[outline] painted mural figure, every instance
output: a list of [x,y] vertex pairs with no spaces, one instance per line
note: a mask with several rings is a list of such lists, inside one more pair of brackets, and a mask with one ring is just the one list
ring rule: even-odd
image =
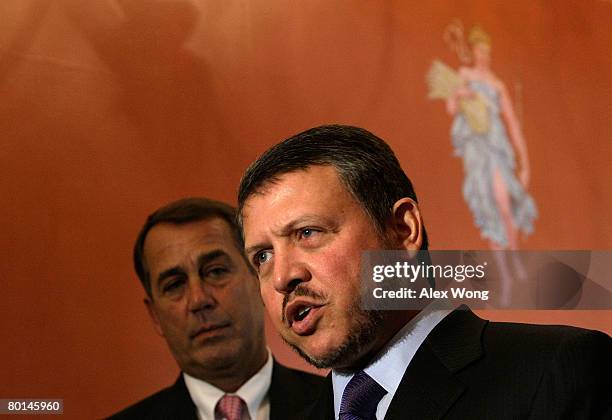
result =
[[[526,190],[529,182],[529,164],[526,144],[514,109],[505,85],[491,70],[491,40],[488,34],[478,27],[472,28],[468,36],[469,50],[464,45],[461,27],[450,25],[446,35],[455,35],[455,49],[463,62],[471,61],[471,65],[460,67],[457,72],[440,61],[434,61],[428,75],[429,98],[445,99],[447,112],[453,117],[451,136],[455,154],[463,159],[465,179],[463,185],[463,196],[473,215],[476,226],[480,229],[482,237],[488,239],[492,249],[518,249],[518,231],[530,234],[533,230],[533,223],[537,215],[537,208],[533,199]],[[514,175],[517,169],[515,156],[519,158],[518,177]]]

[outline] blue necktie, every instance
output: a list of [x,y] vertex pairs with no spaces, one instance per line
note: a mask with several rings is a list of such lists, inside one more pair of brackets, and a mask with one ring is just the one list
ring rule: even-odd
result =
[[359,371],[348,383],[343,393],[339,413],[339,420],[375,420],[375,415],[378,404],[381,399],[387,392],[383,387],[363,371]]

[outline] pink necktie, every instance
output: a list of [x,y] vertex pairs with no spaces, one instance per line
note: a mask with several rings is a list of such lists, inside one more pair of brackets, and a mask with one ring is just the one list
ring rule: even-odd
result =
[[219,400],[216,406],[215,413],[215,418],[218,420],[243,420],[243,413],[246,414],[246,418],[249,418],[245,403],[239,396],[226,394]]

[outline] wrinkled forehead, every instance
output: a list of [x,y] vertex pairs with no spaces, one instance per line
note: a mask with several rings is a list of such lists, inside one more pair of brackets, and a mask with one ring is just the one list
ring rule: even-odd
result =
[[330,188],[344,187],[341,178],[336,168],[330,165],[312,165],[307,167],[274,175],[273,177],[268,178],[255,188],[247,197],[241,207],[241,213],[242,219],[257,211],[263,206],[275,205],[292,195],[298,195],[302,196],[306,195],[313,196],[320,195]]
[[325,174],[324,176],[330,178],[335,178],[343,182],[341,172],[338,167],[330,163],[314,163],[303,167],[295,168],[288,170],[284,170],[270,174],[263,175],[261,179],[257,180],[249,189],[248,194],[240,204],[239,211],[239,215],[243,212],[246,202],[250,200],[253,196],[265,195],[276,186],[285,182],[294,175],[303,175],[303,179],[309,180],[311,184],[321,182],[321,174]]
[[143,246],[143,262],[146,270],[149,271],[158,266],[170,263],[177,263],[182,260],[192,258],[203,250],[212,249],[219,249],[230,255],[242,255],[242,246],[237,244],[228,222],[222,218],[212,217],[191,222],[181,223],[162,222],[151,228],[146,237]]
[[253,198],[264,196],[268,196],[270,191],[280,183],[282,184],[287,176],[297,172],[305,172],[312,166],[306,166],[308,167],[274,173],[265,175],[263,179],[256,181],[250,188],[247,195],[241,203],[239,203],[237,214],[238,223],[244,238],[243,224],[247,207],[249,207],[251,211]]
[[340,217],[351,208],[360,206],[341,181],[335,169],[330,166],[315,166],[305,170],[290,172],[278,177],[276,181],[267,185],[256,194],[252,194],[244,203],[242,210],[242,228],[245,241],[245,245],[259,239],[253,237],[259,234],[272,233],[285,230],[288,225],[307,219],[334,219]]
[[168,222],[158,223],[150,229],[145,239],[143,247],[144,253],[147,259],[152,260],[156,255],[166,253],[170,250],[178,248],[185,250],[201,247],[203,245],[211,245],[231,243],[231,236],[225,221],[218,219],[209,219],[177,224]]

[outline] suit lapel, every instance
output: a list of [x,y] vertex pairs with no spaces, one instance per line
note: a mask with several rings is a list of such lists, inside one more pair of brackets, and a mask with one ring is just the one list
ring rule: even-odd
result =
[[427,343],[423,343],[411,362],[393,398],[384,420],[405,419],[440,419],[448,409],[463,392],[464,386],[452,377],[450,373],[430,349]]
[[465,386],[453,375],[475,360],[481,357],[483,353],[481,338],[482,331],[487,322],[477,317],[465,307],[461,307],[450,314],[434,329],[420,347],[409,365],[387,412],[384,420],[407,419],[437,419],[442,418],[452,405],[463,393]]
[[307,420],[334,420],[334,412],[333,387],[331,377],[331,371],[325,379],[325,382],[321,389],[319,396],[311,405],[304,410],[304,414],[297,417]]
[[197,409],[191,398],[181,373],[175,383],[168,390],[167,399],[157,409],[158,418],[167,418],[186,419],[197,420]]
[[[431,419],[441,419],[465,390],[465,386],[455,377],[456,373],[481,357],[484,353],[481,340],[482,332],[488,322],[476,317],[467,307],[463,306],[450,314],[432,331],[416,353],[406,371],[384,419],[386,420]],[[311,420],[334,420],[333,386],[332,388],[331,372],[327,377],[318,399],[296,418]],[[295,417],[295,409],[291,413]]]
[[286,384],[292,383],[288,379],[289,372],[281,365],[274,360],[269,394],[270,400],[270,420],[279,420],[288,417],[288,415],[294,407],[293,406],[293,389]]
[[[312,402],[316,402],[317,397],[321,391],[321,384],[322,378],[318,378],[315,383],[313,377],[304,373],[287,368],[274,361],[272,376],[269,394],[270,402],[270,420],[302,419],[307,411],[312,405],[306,405]],[[322,417],[318,416],[315,418],[319,419]]]

